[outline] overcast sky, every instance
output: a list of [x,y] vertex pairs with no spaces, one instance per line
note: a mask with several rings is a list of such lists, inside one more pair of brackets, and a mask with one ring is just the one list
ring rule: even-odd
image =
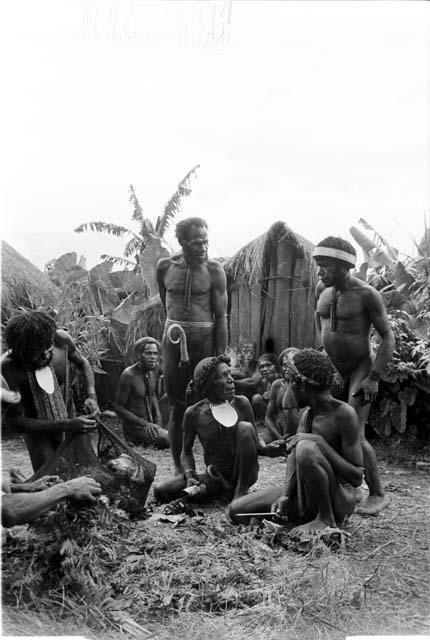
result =
[[[97,234],[74,234],[73,229],[82,222],[99,219],[130,226],[129,185],[133,183],[146,215],[154,221],[180,180],[196,163],[201,165],[190,199],[185,200],[181,216],[200,215],[209,222],[211,256],[229,256],[280,218],[314,243],[330,233],[348,237],[348,228],[362,216],[404,253],[413,252],[412,239],[423,236],[425,214],[429,215],[429,51],[430,19],[429,2],[288,2],[221,0],[157,2],[137,0],[3,0],[0,11],[2,83],[2,236],[41,269],[49,259],[72,250],[85,255],[91,267],[102,253],[121,254],[125,242]],[[174,250],[177,246],[170,231],[168,238]]]

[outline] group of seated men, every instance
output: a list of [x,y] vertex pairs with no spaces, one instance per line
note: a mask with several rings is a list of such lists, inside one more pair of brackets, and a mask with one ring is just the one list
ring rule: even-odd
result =
[[[185,472],[154,487],[154,496],[161,501],[171,501],[183,495],[184,489],[192,489],[192,499],[201,500],[223,495],[230,501],[228,512],[234,522],[249,522],[248,513],[274,511],[280,517],[309,521],[313,527],[338,523],[351,512],[356,500],[353,488],[361,484],[363,463],[356,414],[348,405],[333,398],[330,391],[334,370],[327,356],[313,350],[285,349],[278,358],[265,353],[255,362],[253,344],[245,343],[240,350],[237,365],[232,368],[228,357],[224,355],[202,359],[195,368],[190,395],[193,401],[184,414],[182,460]],[[87,360],[79,352],[69,334],[57,328],[54,319],[44,312],[22,312],[9,322],[5,334],[9,350],[2,360],[2,386],[15,388],[15,392],[3,391],[3,400],[10,404],[9,419],[13,426],[24,435],[34,470],[38,470],[56,450],[66,433],[85,433],[95,430],[98,408],[92,372]],[[162,448],[169,446],[167,431],[163,427],[159,399],[162,392],[160,381],[160,344],[154,338],[144,337],[135,344],[136,362],[122,373],[115,402],[116,412],[122,420],[125,438],[136,444],[152,445]],[[56,479],[49,477],[32,484],[9,485],[3,498],[5,525],[16,524],[32,518],[64,497],[92,499],[102,491],[95,481],[86,477],[57,485]],[[284,486],[247,494],[259,475],[258,454],[272,457],[288,454],[287,480]],[[70,390],[69,363],[75,364],[87,393],[84,406],[88,413],[76,418]],[[202,445],[206,470],[197,474],[193,450],[196,434]],[[310,407],[299,415],[299,410],[305,406]],[[16,508],[11,510],[11,497]]]

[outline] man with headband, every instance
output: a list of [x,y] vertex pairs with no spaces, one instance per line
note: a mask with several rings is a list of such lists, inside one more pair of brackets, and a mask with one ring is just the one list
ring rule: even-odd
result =
[[[348,402],[356,411],[359,417],[361,441],[362,441],[366,482],[369,488],[369,496],[359,510],[363,514],[376,515],[388,504],[389,499],[384,493],[377,465],[375,452],[365,437],[365,424],[369,414],[371,403],[375,400],[378,390],[378,382],[383,369],[392,356],[395,342],[394,337],[381,296],[373,287],[351,275],[350,271],[356,264],[356,252],[350,242],[331,236],[326,238],[315,247],[313,255],[318,266],[319,288],[320,293],[317,305],[316,316],[317,331],[324,349],[343,379],[344,386],[342,399]],[[371,353],[370,334],[372,326],[380,336],[381,341],[376,354]]]
[[160,449],[169,448],[168,432],[162,428],[162,421],[157,392],[159,384],[159,367],[160,345],[158,341],[151,337],[144,337],[135,342],[135,353],[138,361],[124,370],[121,375],[115,401],[115,410],[117,414],[123,421],[124,436],[134,444],[146,446],[153,446]]
[[298,407],[303,408],[297,433],[287,439],[288,457],[284,487],[269,487],[240,498],[231,503],[228,510],[231,519],[237,523],[249,523],[251,517],[264,518],[268,517],[297,525],[289,534],[304,539],[327,528],[342,524],[353,511],[359,497],[357,489],[361,485],[363,474],[363,460],[357,413],[348,404],[333,397],[330,390],[335,371],[328,357],[313,349],[302,349],[293,356],[294,369],[290,371],[291,385]]
[[203,358],[223,353],[227,345],[227,305],[226,276],[220,263],[207,257],[208,239],[206,222],[200,218],[188,218],[178,223],[175,233],[183,251],[175,255],[163,258],[157,263],[157,279],[161,298],[167,317],[162,341],[164,382],[170,406],[170,413],[168,429],[170,443],[175,470],[178,475],[183,473],[180,457],[182,445],[182,422],[186,404],[186,390],[195,366]]
[[[258,454],[272,457],[281,455],[285,448],[275,442],[267,446],[258,438],[254,423],[254,418],[250,402],[246,397],[235,395],[234,381],[231,375],[230,362],[226,355],[215,357],[205,358],[196,366],[193,381],[194,393],[200,399],[185,412],[183,429],[184,433],[182,459],[185,473],[154,487],[154,496],[161,501],[170,501],[180,497],[184,491],[194,493],[194,500],[224,495],[229,499],[245,495],[258,476]],[[195,436],[198,436],[203,448],[206,469],[204,473],[197,474],[193,450]]]

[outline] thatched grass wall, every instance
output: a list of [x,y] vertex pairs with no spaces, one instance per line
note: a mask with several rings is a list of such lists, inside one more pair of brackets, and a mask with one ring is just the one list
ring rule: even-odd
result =
[[45,274],[3,240],[1,246],[1,315],[2,323],[7,322],[13,311],[20,307],[37,308],[44,305],[55,305],[59,298],[60,292]]
[[289,346],[303,347],[314,346],[315,340],[314,315],[315,308],[314,293],[317,281],[316,268],[311,257],[313,245],[304,238],[296,234],[283,222],[276,222],[266,233],[249,243],[227,261],[224,266],[227,275],[229,302],[229,345],[236,348],[242,338],[249,338],[256,344],[259,354],[264,349],[268,339],[272,339],[276,353]]

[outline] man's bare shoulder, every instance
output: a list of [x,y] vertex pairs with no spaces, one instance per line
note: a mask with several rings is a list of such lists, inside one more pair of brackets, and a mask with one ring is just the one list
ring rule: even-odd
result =
[[129,379],[133,378],[136,374],[136,365],[134,364],[127,367],[122,371],[121,376],[122,379]]
[[251,405],[249,400],[246,396],[242,395],[235,395],[233,400],[232,402],[236,407],[238,409],[246,409],[251,408]]
[[223,267],[221,263],[218,260],[214,259],[208,259],[206,265],[208,269],[211,274],[223,274],[225,277],[225,272]]
[[358,420],[356,410],[352,406],[345,402],[337,399],[333,399],[333,410],[334,408],[333,414],[336,420],[342,423],[343,428],[349,425],[358,428]]
[[72,337],[66,330],[62,329],[57,329],[54,338],[54,343],[57,347],[62,348],[66,346],[74,350],[76,347],[75,343]]

